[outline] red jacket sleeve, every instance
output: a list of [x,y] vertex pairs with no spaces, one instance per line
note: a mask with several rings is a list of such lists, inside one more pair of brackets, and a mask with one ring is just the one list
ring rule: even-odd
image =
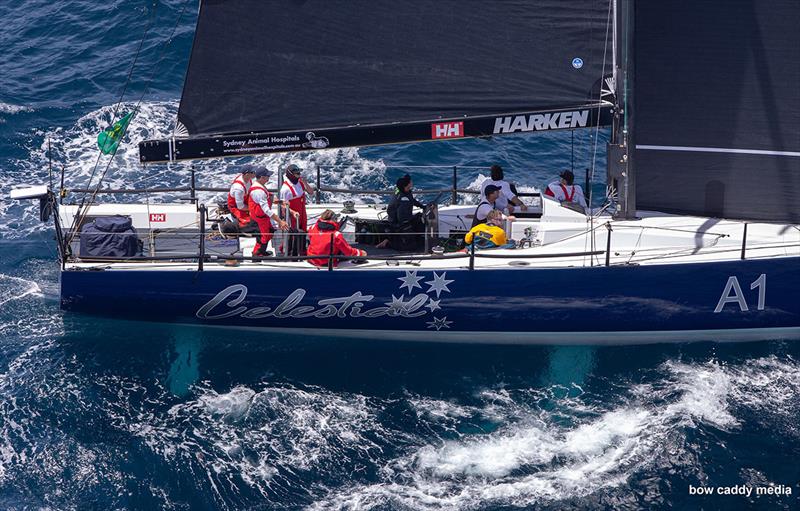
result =
[[544,194],[551,197],[555,197],[555,196],[553,192],[548,185],[545,190]]
[[360,256],[365,255],[365,251],[351,247],[344,238],[340,231],[335,233],[334,240],[334,253],[338,255],[353,256]]
[[231,211],[232,213],[240,223],[244,223],[248,220],[249,220],[248,216],[243,212],[237,208]]

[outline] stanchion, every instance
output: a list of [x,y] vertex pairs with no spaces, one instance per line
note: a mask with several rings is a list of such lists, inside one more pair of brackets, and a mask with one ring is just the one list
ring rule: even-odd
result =
[[459,197],[457,195],[458,183],[457,166],[453,166],[453,182],[452,189],[451,204],[456,205]]
[[473,242],[470,246],[469,270],[474,270],[475,254],[475,240],[473,240]]
[[334,267],[334,234],[336,233],[331,233],[330,238],[330,244],[328,264],[328,269],[329,271],[333,271]]
[[200,236],[198,266],[198,271],[203,271],[203,267],[205,256],[205,232],[206,206],[202,203],[199,208],[200,218]]
[[315,200],[316,204],[320,204],[321,202],[321,185],[320,168],[317,164],[316,169],[316,187]]
[[191,169],[190,180],[190,200],[191,204],[197,204],[196,189],[196,173],[195,168],[192,164]]
[[746,222],[744,223],[743,232],[743,237],[741,249],[741,259],[744,260],[746,256],[746,247],[747,235],[748,223]]

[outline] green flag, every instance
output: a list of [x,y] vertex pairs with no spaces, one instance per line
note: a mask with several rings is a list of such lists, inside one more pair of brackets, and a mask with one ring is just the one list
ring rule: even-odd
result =
[[112,126],[99,134],[97,139],[98,145],[103,154],[110,154],[116,151],[122,137],[125,133],[133,115],[132,111],[118,121]]

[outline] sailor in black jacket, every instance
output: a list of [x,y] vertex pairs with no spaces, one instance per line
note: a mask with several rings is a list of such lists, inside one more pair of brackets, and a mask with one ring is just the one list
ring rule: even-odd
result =
[[407,174],[396,181],[395,193],[387,207],[387,211],[389,222],[395,227],[400,227],[407,223],[411,223],[414,217],[413,210],[414,205],[424,209],[424,205],[415,199],[412,192],[413,187],[413,183],[410,176]]
[[421,240],[418,234],[424,231],[423,215],[419,213],[413,213],[413,206],[424,208],[424,204],[415,199],[412,192],[413,184],[411,177],[407,174],[396,180],[396,187],[394,195],[388,205],[387,210],[388,219],[392,233],[415,233],[400,236],[395,235],[377,245],[380,249],[388,244],[397,250],[406,251],[414,251]]

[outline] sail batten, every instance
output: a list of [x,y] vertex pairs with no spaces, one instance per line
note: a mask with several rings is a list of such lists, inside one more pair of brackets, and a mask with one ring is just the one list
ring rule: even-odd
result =
[[683,146],[667,146],[655,145],[637,144],[635,149],[640,150],[673,151],[682,152],[720,153],[741,154],[768,155],[777,156],[800,157],[800,151],[779,151],[754,149],[734,148]]

